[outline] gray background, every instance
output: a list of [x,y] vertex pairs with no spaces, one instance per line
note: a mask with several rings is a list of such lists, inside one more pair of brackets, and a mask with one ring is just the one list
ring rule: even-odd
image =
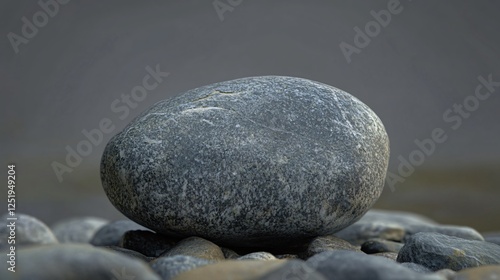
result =
[[[493,80],[500,81],[499,1],[401,1],[402,11],[393,18],[349,64],[338,46],[342,42],[353,44],[356,26],[363,29],[373,18],[369,11],[387,9],[388,1],[331,1],[321,0],[243,1],[232,10],[224,13],[222,22],[211,1],[72,1],[59,7],[59,12],[15,53],[7,37],[9,31],[21,35],[22,16],[32,20],[34,14],[41,9],[36,1],[1,0],[0,5],[0,72],[1,103],[0,152],[3,166],[14,162],[17,166],[18,211],[35,215],[50,224],[59,219],[77,215],[92,215],[115,219],[121,217],[104,196],[99,177],[99,161],[106,142],[137,115],[156,102],[202,85],[246,76],[269,75],[285,75],[303,77],[329,84],[353,94],[373,109],[384,122],[391,141],[391,172],[396,173],[400,155],[406,158],[416,148],[414,140],[428,138],[435,127],[443,128],[449,137],[392,193],[387,187],[376,207],[421,212],[441,222],[470,225],[482,230],[500,230],[499,211],[500,157],[499,96],[500,88],[454,131],[443,119],[444,112],[474,92],[479,76],[493,75]],[[110,118],[117,127],[70,173],[64,174],[62,183],[58,181],[50,165],[54,160],[64,164],[67,144],[74,148],[84,137],[80,131],[97,128],[102,118]],[[141,83],[146,74],[145,67],[158,65],[170,75],[122,120],[109,108],[112,102]],[[5,205],[6,194],[4,190],[1,205]]]

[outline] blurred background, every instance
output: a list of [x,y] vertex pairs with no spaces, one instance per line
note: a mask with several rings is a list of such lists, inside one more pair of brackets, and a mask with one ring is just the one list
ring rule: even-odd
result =
[[[17,164],[17,211],[34,215],[49,224],[63,218],[83,215],[117,219],[123,216],[109,203],[102,189],[99,176],[100,157],[108,140],[122,129],[136,116],[156,102],[206,84],[248,76],[279,75],[303,77],[329,84],[351,93],[373,109],[384,123],[391,141],[390,173],[401,177],[387,187],[375,207],[412,211],[424,214],[442,223],[468,225],[482,231],[500,230],[500,95],[500,86],[485,101],[473,97],[481,77],[500,82],[500,16],[500,2],[491,0],[401,1],[390,0],[368,1],[296,0],[266,1],[262,0],[170,1],[84,1],[52,0],[30,1],[0,0],[0,86],[2,90],[0,138],[0,153],[5,172],[9,163]],[[69,151],[87,139],[82,130],[98,129],[102,119],[109,119],[115,128],[92,147],[73,168],[65,160]],[[147,66],[171,73],[139,101],[125,99],[148,73]],[[445,143],[435,143],[435,149],[420,160],[417,154],[423,154],[414,141],[431,138],[434,129],[442,129],[447,137]],[[403,160],[413,161],[414,172],[400,172]],[[7,190],[0,193],[2,213],[6,211]],[[53,166],[67,166],[58,178]],[[485,96],[488,90],[485,84],[480,91]],[[1,180],[7,181],[6,171]]]

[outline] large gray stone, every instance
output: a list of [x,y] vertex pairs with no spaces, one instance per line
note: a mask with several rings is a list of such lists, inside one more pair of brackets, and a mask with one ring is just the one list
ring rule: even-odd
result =
[[434,271],[447,268],[456,271],[466,268],[492,264],[500,264],[500,246],[488,242],[473,240],[469,240],[437,233],[425,232],[415,234],[411,237],[399,252],[397,262],[412,262],[423,265]]
[[359,219],[374,203],[381,194],[389,158],[389,143],[387,134],[380,120],[370,108],[348,93],[328,85],[300,78],[266,76],[241,79],[218,83],[191,90],[176,98],[159,102],[136,118],[107,144],[101,160],[101,176],[104,189],[113,205],[129,218],[159,233],[181,236],[200,236],[223,245],[254,246],[279,246],[321,235],[332,234]]

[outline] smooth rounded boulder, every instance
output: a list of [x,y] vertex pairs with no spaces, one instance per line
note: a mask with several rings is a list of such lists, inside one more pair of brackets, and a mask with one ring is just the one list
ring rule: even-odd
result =
[[107,144],[101,160],[101,177],[104,190],[115,207],[132,220],[159,233],[179,237],[200,236],[221,245],[252,246],[283,246],[318,236],[331,234],[342,229],[356,221],[370,209],[382,192],[389,158],[389,139],[382,123],[369,107],[348,93],[329,85],[301,78],[274,76],[245,78],[213,84],[188,91],[178,97],[158,102],[136,118]]

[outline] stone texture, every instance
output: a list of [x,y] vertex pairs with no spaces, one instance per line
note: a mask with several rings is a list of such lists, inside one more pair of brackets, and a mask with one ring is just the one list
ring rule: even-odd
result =
[[482,236],[475,230],[469,227],[450,225],[440,225],[430,219],[420,215],[412,213],[399,211],[389,211],[372,209],[365,214],[360,220],[340,231],[334,235],[346,240],[356,245],[360,245],[371,239],[381,239],[404,242],[413,235],[420,232],[435,232],[471,240],[484,240]]
[[334,235],[351,243],[351,244],[360,245],[369,240],[377,238],[379,239],[399,241],[403,240],[406,233],[404,227],[398,224],[378,221],[371,221],[361,220],[348,227],[334,234]]
[[362,280],[366,279],[375,280],[397,280],[405,279],[408,280],[429,280],[433,279],[438,280],[442,280],[442,277],[435,275],[418,273],[395,262],[384,258],[365,254],[361,252],[357,252],[340,250],[324,252],[316,255],[307,260],[307,263],[314,269],[328,279],[357,279]]
[[80,217],[61,221],[55,224],[51,227],[54,234],[57,238],[60,243],[89,243],[92,238],[97,231],[102,227],[108,223],[108,221],[100,218],[92,217]]
[[160,233],[176,236],[200,236],[226,246],[281,246],[317,236],[331,234],[353,223],[369,209],[381,194],[387,168],[389,152],[388,137],[380,120],[366,105],[344,91],[321,83],[299,78],[268,76],[247,78],[214,84],[191,90],[176,98],[159,102],[136,118],[107,144],[101,160],[101,176],[104,190],[115,207],[129,218]]
[[254,252],[242,256],[237,259],[240,260],[273,260],[277,259],[275,256],[270,253],[266,252]]
[[204,259],[197,258],[189,256],[177,255],[176,256],[162,257],[156,259],[150,263],[151,267],[156,273],[162,277],[162,280],[169,280],[182,273],[199,267],[207,265],[212,263],[211,261]]
[[408,225],[406,229],[405,241],[415,234],[421,232],[433,232],[442,234],[450,236],[458,237],[464,239],[472,240],[485,241],[482,235],[474,229],[469,227],[462,226],[446,225]]
[[309,245],[306,252],[305,256],[301,256],[306,259],[314,255],[325,251],[334,250],[344,250],[359,251],[359,248],[350,244],[350,243],[344,240],[334,236],[321,236],[313,239]]
[[437,233],[423,232],[414,235],[410,238],[400,251],[398,257],[398,262],[414,262],[425,266],[434,271],[448,268],[457,271],[466,268],[492,264],[500,264],[500,246],[495,244],[481,241],[469,240]]
[[90,243],[95,246],[118,246],[123,236],[127,231],[136,230],[148,230],[140,225],[132,221],[128,220],[119,220],[107,224],[99,229],[94,235],[91,240]]
[[465,269],[457,273],[453,279],[456,280],[495,280],[500,279],[500,266],[498,265],[490,265],[488,266],[484,266],[472,268]]
[[361,251],[362,251],[368,254],[371,254],[387,252],[393,252],[398,253],[401,248],[402,248],[404,244],[402,243],[396,242],[380,239],[374,239],[367,241],[361,245]]
[[[155,274],[148,264],[135,258],[130,257],[102,248],[97,248],[87,244],[56,244],[24,248],[17,251],[18,256],[15,275],[6,269],[0,269],[0,279],[10,279],[14,275],[14,279],[27,280],[37,279],[38,280],[64,280],[68,279],[77,280],[98,280],[121,279],[148,280],[160,280],[161,278]],[[1,263],[5,264],[7,255],[1,253],[0,258]]]
[[160,257],[165,257],[179,255],[191,256],[194,257],[204,259],[211,261],[216,261],[225,260],[224,254],[219,246],[209,241],[202,238],[196,237],[191,237],[182,240],[178,243],[171,249],[163,253]]
[[10,232],[9,224],[15,221],[15,247],[18,248],[26,246],[45,244],[53,244],[58,242],[50,228],[41,221],[36,218],[26,214],[16,213],[17,220],[7,220],[8,217],[12,217],[5,214],[0,219],[1,223],[0,232],[0,251],[9,248],[13,245],[8,243]]
[[172,238],[157,234],[153,232],[145,230],[134,230],[125,232],[122,237],[120,243],[120,247],[130,249],[141,253],[147,256],[152,257],[157,257],[167,250],[172,248],[178,240]]

